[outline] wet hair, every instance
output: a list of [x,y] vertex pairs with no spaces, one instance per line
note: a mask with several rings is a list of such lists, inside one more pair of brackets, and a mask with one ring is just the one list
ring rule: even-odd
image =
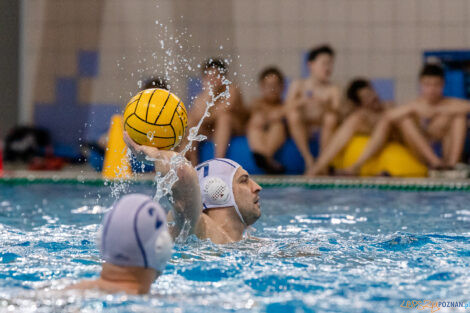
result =
[[226,73],[227,71],[227,64],[221,59],[215,58],[211,58],[207,60],[206,60],[203,65],[202,68],[203,74],[206,74],[207,70],[212,69],[216,69],[222,73]]
[[158,88],[168,90],[168,85],[165,79],[160,77],[155,77],[157,78],[151,78],[147,80],[144,84],[143,89],[156,88]]
[[362,78],[356,78],[350,83],[346,93],[347,97],[352,103],[356,105],[360,105],[360,102],[358,94],[361,89],[371,86],[370,81],[366,79]]
[[273,75],[277,76],[281,84],[285,83],[284,82],[284,77],[282,73],[277,67],[271,66],[270,66],[261,71],[259,75],[259,82],[263,81],[267,76]]
[[421,78],[425,76],[429,76],[438,77],[444,79],[444,72],[443,67],[437,64],[432,64],[426,63],[422,68],[419,75],[419,78]]
[[335,55],[334,49],[330,47],[332,46],[326,45],[321,45],[310,50],[307,60],[310,62],[314,61],[318,56],[322,54],[326,54],[332,57],[336,56]]

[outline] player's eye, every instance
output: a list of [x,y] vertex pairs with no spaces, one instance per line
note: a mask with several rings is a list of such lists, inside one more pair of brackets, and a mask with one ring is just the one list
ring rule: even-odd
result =
[[248,176],[242,176],[240,180],[240,183],[247,183],[248,181]]

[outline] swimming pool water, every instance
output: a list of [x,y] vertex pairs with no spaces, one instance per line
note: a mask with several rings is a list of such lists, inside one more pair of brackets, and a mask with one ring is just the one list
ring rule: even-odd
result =
[[[194,238],[176,246],[174,254],[164,273],[152,287],[151,294],[147,296],[106,295],[94,292],[79,294],[75,292],[62,293],[51,291],[74,281],[98,276],[100,268],[99,254],[95,244],[95,236],[104,211],[114,200],[109,186],[98,187],[82,185],[34,184],[30,185],[0,185],[0,312],[27,312],[257,312],[414,312],[400,306],[404,300],[460,301],[470,303],[470,192],[407,192],[352,189],[311,190],[299,188],[266,189],[261,192],[263,217],[255,224],[257,240],[250,239],[234,244],[217,246]],[[127,192],[155,193],[152,186],[141,184],[130,186]]]

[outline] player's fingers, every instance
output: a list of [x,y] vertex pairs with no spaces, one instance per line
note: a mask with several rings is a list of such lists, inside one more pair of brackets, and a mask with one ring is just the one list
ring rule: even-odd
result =
[[141,145],[140,145],[133,140],[127,133],[128,132],[124,132],[123,138],[128,147],[131,149],[132,153],[136,156],[139,161],[143,161],[145,158],[145,156],[152,157],[150,158],[155,158],[159,156],[160,152],[159,148]]
[[132,149],[137,150],[139,149],[140,145],[135,142],[128,134],[125,130],[123,136],[124,141],[128,147]]
[[123,134],[123,139],[126,144],[126,145],[131,146],[131,143],[132,141],[130,137],[126,131],[124,131]]

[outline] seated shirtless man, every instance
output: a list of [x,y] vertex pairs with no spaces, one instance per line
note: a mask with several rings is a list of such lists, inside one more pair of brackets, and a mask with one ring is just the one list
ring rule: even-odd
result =
[[286,109],[289,130],[305,162],[305,173],[308,174],[313,170],[314,162],[314,158],[309,148],[309,143],[310,135],[316,130],[321,130],[320,139],[320,150],[326,147],[329,142],[334,131],[338,124],[341,99],[341,91],[339,87],[332,84],[330,80],[333,68],[334,56],[334,51],[328,46],[320,46],[310,51],[308,58],[308,64],[310,71],[310,76],[306,79],[294,81],[289,89],[286,101],[287,111]]
[[[231,136],[244,135],[248,117],[248,113],[243,104],[240,90],[234,84],[226,85],[224,83],[227,73],[227,66],[223,60],[217,59],[209,59],[203,66],[203,73],[202,77],[203,85],[201,93],[196,97],[189,113],[188,122],[188,129],[197,125],[204,114],[207,102],[212,102],[213,98],[229,89],[229,98],[221,97],[209,111],[210,116],[205,118],[199,132],[201,134],[212,138],[215,146],[215,158],[221,158],[225,157],[228,146]],[[198,164],[197,142],[193,142],[193,149],[190,150],[188,157],[193,165]]]
[[[174,200],[172,207],[168,215],[168,220],[173,222],[169,230],[174,239],[180,234],[184,227],[188,227],[188,234],[194,234],[201,239],[208,239],[217,244],[224,244],[242,240],[245,232],[249,226],[256,222],[261,215],[259,194],[261,187],[251,179],[248,173],[237,163],[228,159],[217,158],[202,163],[195,168],[186,161],[175,169],[178,179],[172,188],[172,196]],[[167,174],[170,170],[170,160],[179,157],[185,157],[173,151],[161,150],[153,147],[137,145],[125,132],[123,139],[139,160],[143,161],[150,158],[155,161],[155,170],[163,175]]]
[[361,78],[352,81],[347,90],[347,98],[351,101],[354,106],[354,110],[346,119],[332,137],[329,144],[323,149],[312,170],[309,174],[313,176],[325,173],[327,168],[330,163],[341,151],[348,143],[355,134],[371,135],[377,123],[380,119],[385,111],[391,104],[383,102],[380,100],[376,92],[369,81]]
[[[389,110],[379,122],[371,138],[359,159],[351,167],[346,170],[347,173],[357,173],[365,162],[379,151],[388,139],[392,129],[398,129],[402,139],[415,154],[419,158],[431,168],[453,168],[460,160],[463,148],[467,128],[465,111],[469,106],[469,102],[465,100],[443,96],[444,83],[444,71],[440,66],[433,64],[426,64],[419,74],[420,94],[418,98],[405,105]],[[437,141],[442,143],[443,157],[437,156],[430,144]]]
[[285,114],[282,102],[282,93],[284,85],[284,78],[281,72],[275,67],[268,67],[262,71],[259,78],[259,82],[261,93],[261,97],[255,100],[251,106],[251,116],[248,125],[247,135],[251,151],[252,151],[257,165],[262,168],[269,174],[280,174],[284,172],[283,166],[274,159],[274,155],[279,148],[283,145],[286,139],[286,129],[284,120]]

